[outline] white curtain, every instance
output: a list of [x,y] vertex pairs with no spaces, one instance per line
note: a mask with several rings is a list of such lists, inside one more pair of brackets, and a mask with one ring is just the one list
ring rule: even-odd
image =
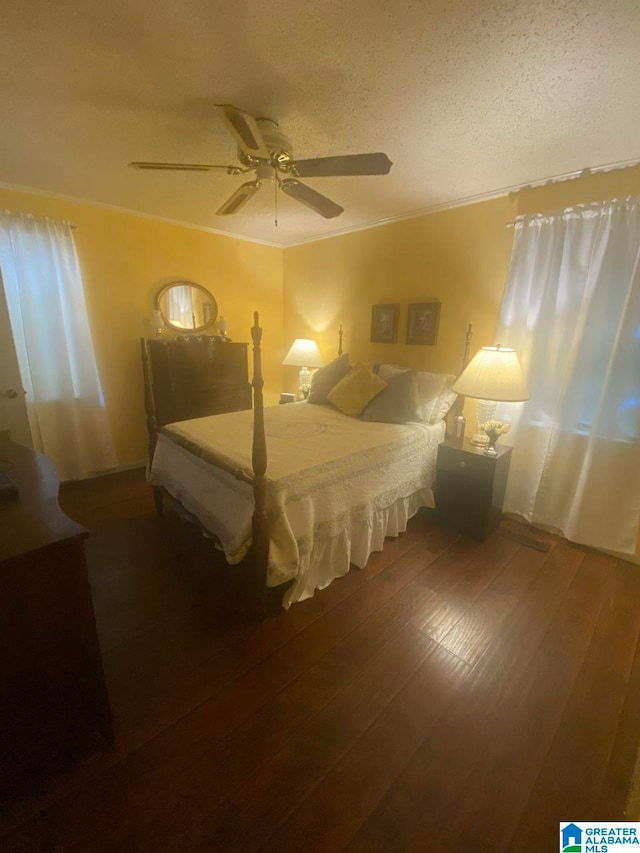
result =
[[60,480],[79,479],[117,464],[94,355],[79,264],[70,225],[0,211],[0,266],[23,385],[34,447],[44,453],[55,463]]
[[[497,340],[518,350],[530,391],[530,402],[509,406],[513,427],[504,440],[514,446],[505,511],[519,514],[530,521],[556,528],[572,541],[618,552],[635,553],[640,511],[640,198],[631,198],[575,207],[554,215],[534,215],[517,220],[511,262],[501,313]],[[508,416],[508,408],[499,406],[499,416]]]
[[192,329],[197,325],[194,320],[194,309],[192,298],[191,287],[187,285],[175,285],[168,290],[166,295],[167,301],[167,319],[173,324],[186,329]]

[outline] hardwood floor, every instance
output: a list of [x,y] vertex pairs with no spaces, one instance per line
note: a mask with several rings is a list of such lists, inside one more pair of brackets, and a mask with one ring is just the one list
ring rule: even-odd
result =
[[87,548],[98,629],[114,718],[116,745],[52,776],[3,805],[1,851],[62,851],[66,853],[200,851],[538,851],[557,849],[559,820],[621,820],[640,729],[640,573],[636,567],[539,533],[552,546],[546,554],[508,539],[509,521],[483,545],[436,524],[426,512],[415,518],[406,532],[368,562],[308,601],[257,622],[251,615],[235,569],[226,566],[209,542],[170,513],[158,520],[141,470],[65,486],[60,501],[66,512],[91,530]]

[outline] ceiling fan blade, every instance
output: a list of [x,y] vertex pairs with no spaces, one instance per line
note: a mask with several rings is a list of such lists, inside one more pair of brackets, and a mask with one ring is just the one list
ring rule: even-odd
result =
[[256,119],[250,115],[229,104],[215,105],[222,109],[225,122],[241,149],[251,156],[262,159],[269,159],[269,152],[266,146]]
[[385,153],[379,153],[357,154],[292,161],[291,166],[292,173],[302,177],[347,176],[370,175],[383,175],[389,173],[392,163]]
[[280,186],[283,192],[315,211],[325,218],[332,218],[340,215],[345,209],[316,191],[310,187],[294,179],[287,179],[280,182]]
[[216,212],[216,215],[231,215],[236,213],[259,189],[259,185],[257,181],[251,181],[243,184],[230,196]]
[[129,166],[135,168],[145,170],[189,171],[210,171],[218,169],[222,169],[226,171],[230,174],[240,174],[243,170],[235,166],[231,166],[207,164],[160,163],[158,162],[130,162]]

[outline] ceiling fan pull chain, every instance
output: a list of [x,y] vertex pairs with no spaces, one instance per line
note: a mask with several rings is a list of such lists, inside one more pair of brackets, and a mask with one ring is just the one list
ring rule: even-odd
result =
[[278,217],[277,213],[278,207],[278,186],[279,182],[276,176],[276,180],[274,180],[274,202],[275,206],[274,215],[274,219],[275,227],[278,228]]

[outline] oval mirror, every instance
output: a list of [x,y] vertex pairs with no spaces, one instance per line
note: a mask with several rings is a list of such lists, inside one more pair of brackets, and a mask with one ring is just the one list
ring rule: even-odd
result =
[[177,331],[199,332],[211,325],[216,319],[218,315],[218,307],[216,301],[206,288],[193,282],[187,281],[174,281],[164,286],[159,292],[156,298],[156,308],[160,310],[163,320],[167,326]]

